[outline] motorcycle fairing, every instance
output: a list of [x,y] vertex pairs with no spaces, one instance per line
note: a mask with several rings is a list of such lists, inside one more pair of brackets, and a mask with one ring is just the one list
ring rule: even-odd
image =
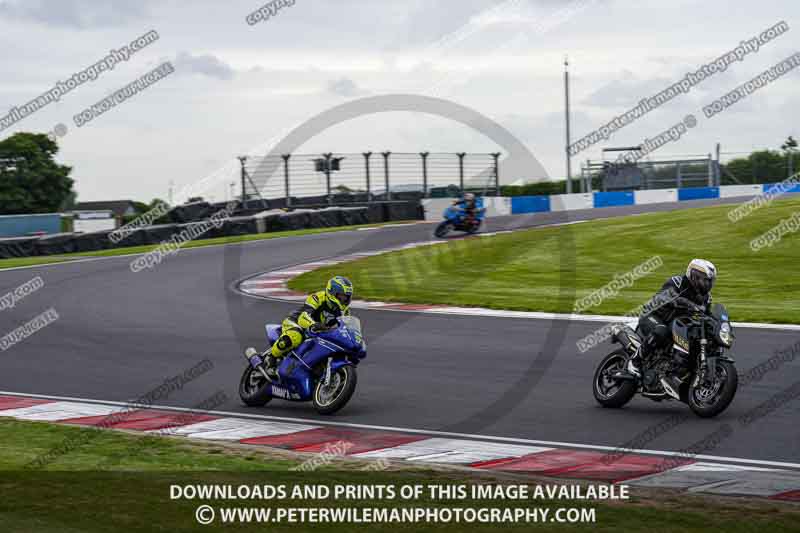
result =
[[282,328],[280,324],[265,324],[266,335],[268,340],[271,346],[277,341],[280,336]]
[[[294,350],[283,359],[278,367],[278,374],[280,378],[280,384],[272,384],[272,396],[290,400],[297,400],[302,401],[311,399],[313,392],[314,381],[313,368],[320,364],[324,364],[327,359],[333,356],[335,360],[331,361],[331,370],[334,371],[343,366],[353,365],[363,350],[359,339],[360,335],[350,335],[346,328],[339,327],[325,332],[310,335]],[[275,343],[280,336],[281,326],[268,323],[265,327],[267,338],[271,344]],[[357,356],[351,361],[344,354],[351,352]]]

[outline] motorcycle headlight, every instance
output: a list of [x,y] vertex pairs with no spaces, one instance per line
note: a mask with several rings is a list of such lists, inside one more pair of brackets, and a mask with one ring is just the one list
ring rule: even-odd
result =
[[730,347],[733,339],[732,334],[730,323],[724,321],[720,327],[718,337],[722,344],[726,347]]

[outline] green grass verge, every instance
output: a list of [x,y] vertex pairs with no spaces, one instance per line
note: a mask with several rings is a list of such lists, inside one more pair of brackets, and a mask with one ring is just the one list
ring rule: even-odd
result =
[[[653,256],[661,256],[664,265],[585,313],[622,315],[646,302],[671,275],[683,273],[690,258],[700,257],[712,260],[720,271],[713,297],[728,307],[734,320],[741,321],[800,323],[800,285],[797,281],[797,270],[800,263],[799,234],[785,235],[781,241],[756,253],[750,250],[749,242],[800,210],[800,198],[778,200],[734,224],[726,216],[733,205],[690,209],[585,222],[580,224],[527,230],[490,237],[451,241],[445,244],[384,254],[309,272],[290,281],[291,289],[306,291],[318,290],[332,274],[346,275],[354,282],[357,298],[414,303],[435,303],[528,311],[572,312],[576,301],[611,282],[616,274],[624,274]],[[569,259],[574,254],[574,265]]]
[[[234,447],[53,424],[0,420],[0,530],[10,532],[83,533],[217,530],[222,525],[200,526],[194,521],[195,508],[206,503],[216,507],[354,507],[435,507],[542,508],[575,507],[596,509],[596,524],[396,524],[237,524],[236,531],[306,531],[351,532],[355,526],[360,531],[441,531],[445,532],[524,531],[624,531],[632,533],[658,531],[680,532],[723,531],[730,533],[749,532],[784,532],[800,530],[800,508],[768,501],[724,500],[666,493],[656,498],[631,489],[632,500],[611,503],[591,501],[434,500],[427,496],[411,501],[370,499],[338,500],[200,500],[170,499],[171,484],[286,485],[288,491],[297,484],[333,485],[338,484],[364,485],[463,484],[492,481],[511,484],[511,479],[469,477],[465,472],[419,469],[366,471],[364,462],[341,461],[307,474],[289,470],[299,462],[293,458],[270,457],[269,449]],[[81,442],[42,470],[24,469],[26,464],[55,447],[75,441]],[[519,476],[512,483],[525,482]]]
[[[388,223],[354,225],[326,228],[320,228],[264,233],[196,240],[188,242],[181,247],[185,249],[226,244],[230,244],[286,237],[351,230],[361,228],[376,227],[388,224],[399,224],[403,221],[396,221]],[[9,268],[62,262],[89,257],[104,257],[146,253],[155,249],[159,245],[143,245],[95,251],[43,256],[4,259],[0,260],[0,270]]]

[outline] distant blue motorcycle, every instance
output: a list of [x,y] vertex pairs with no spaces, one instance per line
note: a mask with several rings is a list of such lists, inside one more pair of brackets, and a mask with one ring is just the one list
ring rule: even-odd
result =
[[[308,330],[306,340],[282,359],[277,371],[277,380],[269,377],[262,364],[270,348],[260,354],[252,347],[244,353],[248,363],[240,380],[239,393],[242,400],[248,406],[262,407],[274,397],[292,401],[311,401],[319,414],[332,414],[345,406],[355,392],[357,381],[356,365],[366,356],[366,344],[363,338],[360,320],[352,315],[330,320],[329,325]],[[265,328],[270,347],[277,341],[281,333],[281,325],[267,324]]]
[[461,231],[469,234],[473,234],[479,231],[485,217],[485,213],[486,209],[482,206],[482,202],[479,198],[476,204],[475,215],[469,218],[464,210],[453,204],[444,210],[444,220],[435,228],[434,233],[435,237],[439,238],[443,238],[452,231]]

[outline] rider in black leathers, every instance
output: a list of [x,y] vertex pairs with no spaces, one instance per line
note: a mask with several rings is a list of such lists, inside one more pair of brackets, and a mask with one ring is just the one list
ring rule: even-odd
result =
[[[667,280],[659,291],[645,307],[639,319],[638,329],[644,339],[640,356],[645,358],[656,349],[664,349],[672,347],[672,322],[679,316],[697,313],[706,313],[711,302],[711,293],[716,277],[716,268],[711,262],[701,259],[693,259],[689,264],[685,275],[674,276]],[[660,381],[666,393],[678,400],[680,386],[685,378],[686,362],[684,355],[675,351],[675,369]],[[635,361],[633,372],[639,372]]]

